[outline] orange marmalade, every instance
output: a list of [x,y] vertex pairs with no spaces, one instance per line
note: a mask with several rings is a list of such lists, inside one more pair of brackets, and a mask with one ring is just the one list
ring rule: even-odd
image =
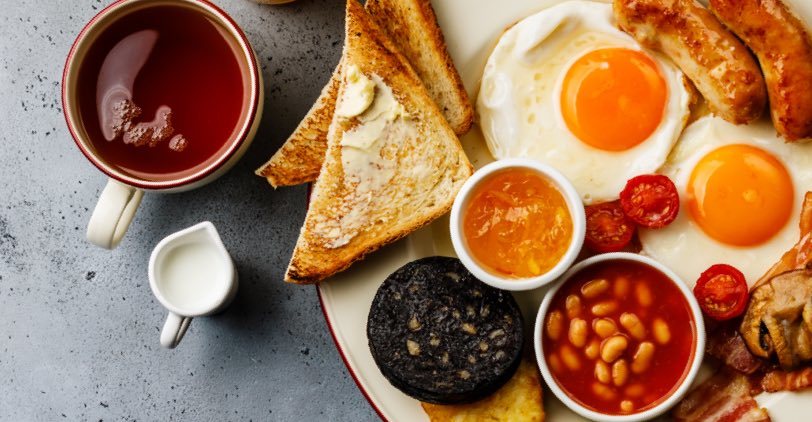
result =
[[494,174],[480,183],[473,191],[463,216],[463,232],[472,256],[482,265],[501,275],[519,278],[527,278],[541,275],[549,271],[563,258],[572,240],[573,222],[564,196],[547,178],[531,170],[521,169],[509,169]]

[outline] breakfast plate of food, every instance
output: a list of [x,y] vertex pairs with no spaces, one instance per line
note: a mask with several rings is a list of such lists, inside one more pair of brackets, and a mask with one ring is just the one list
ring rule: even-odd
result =
[[792,421],[812,409],[812,193],[812,116],[812,5],[800,0],[607,0],[457,1],[348,0],[343,58],[313,107],[280,150],[257,173],[276,187],[312,183],[309,209],[285,277],[289,283],[317,285],[324,314],[341,355],[363,394],[384,420],[581,420],[636,421],[660,417],[681,421]]

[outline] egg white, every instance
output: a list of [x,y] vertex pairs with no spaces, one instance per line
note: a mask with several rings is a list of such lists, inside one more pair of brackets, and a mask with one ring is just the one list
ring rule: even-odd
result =
[[615,27],[610,4],[588,1],[574,0],[561,3],[522,20],[503,34],[488,60],[483,74],[477,106],[480,125],[490,151],[496,159],[520,157],[535,159],[559,169],[575,186],[585,203],[602,202],[616,199],[628,179],[640,174],[651,173],[662,166],[684,127],[690,113],[691,95],[684,85],[682,72],[667,58],[651,51],[644,51],[655,60],[667,85],[668,95],[662,121],[649,138],[633,148],[618,152],[605,151],[592,147],[581,141],[568,129],[560,109],[560,96],[565,75],[573,63],[586,53],[603,48],[626,48],[643,52],[642,47],[632,38]]
[[[800,213],[806,191],[812,187],[812,150],[809,145],[784,143],[776,134],[775,130],[767,118],[749,125],[736,126],[714,116],[706,116],[689,125],[665,165],[659,172],[668,176],[673,180],[681,197],[681,207],[678,217],[671,225],[659,230],[640,230],[639,235],[644,254],[648,255],[674,270],[689,286],[693,286],[701,273],[713,264],[722,263],[731,265],[742,271],[751,286],[788,250],[798,241]],[[687,204],[687,186],[694,167],[708,153],[723,146],[733,144],[746,144],[763,149],[782,162],[791,176],[794,188],[794,202],[789,222],[778,233],[765,243],[751,247],[737,247],[722,243],[708,236],[692,218]]]

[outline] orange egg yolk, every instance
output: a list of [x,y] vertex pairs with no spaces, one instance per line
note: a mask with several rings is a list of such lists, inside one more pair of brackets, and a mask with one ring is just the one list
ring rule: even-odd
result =
[[662,119],[668,94],[667,85],[657,65],[651,57],[643,52],[622,48],[607,48],[589,52],[577,60],[566,73],[561,94],[561,108],[564,120],[571,132],[583,142],[595,148],[607,151],[622,151],[632,148],[649,138],[659,125]]
[[791,176],[781,162],[768,152],[753,146],[737,144],[721,147],[704,156],[693,169],[687,188],[689,208],[692,218],[706,234],[719,241],[730,245],[744,247],[762,244],[774,236],[787,224],[792,212],[794,201],[794,190]]
[[464,235],[471,253],[476,260],[487,268],[499,274],[519,278],[534,277],[548,272],[563,258],[572,240],[573,223],[568,207],[562,194],[551,182],[533,171],[512,169],[500,172],[483,181],[473,192],[463,217]]

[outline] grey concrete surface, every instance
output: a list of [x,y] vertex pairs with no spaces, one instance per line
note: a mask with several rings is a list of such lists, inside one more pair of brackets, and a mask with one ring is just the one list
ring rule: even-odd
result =
[[[259,135],[243,160],[223,178],[200,190],[168,196],[147,194],[121,247],[111,252],[91,246],[84,239],[85,226],[106,178],[79,153],[66,129],[61,110],[60,80],[64,59],[77,32],[108,0],[1,0],[0,5],[0,273],[0,421],[126,421],[376,420],[375,414],[355,386],[335,348],[319,308],[315,288],[283,285],[282,277],[305,212],[305,188],[273,190],[251,173],[277,148],[305,114],[338,61],[343,35],[343,3],[335,0],[302,0],[287,6],[258,5],[247,0],[215,0],[244,28],[259,56],[265,79],[265,110]],[[203,220],[213,221],[238,265],[242,285],[233,307],[218,317],[196,319],[180,347],[172,352],[159,348],[158,335],[165,314],[149,290],[146,271],[150,251],[163,236]]]

